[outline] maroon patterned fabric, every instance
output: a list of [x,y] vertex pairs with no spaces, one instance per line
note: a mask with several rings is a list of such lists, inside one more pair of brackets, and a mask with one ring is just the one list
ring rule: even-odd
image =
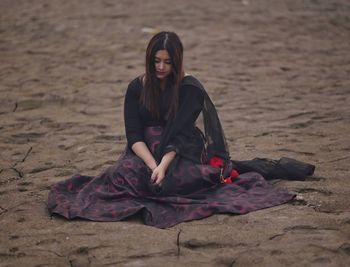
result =
[[[256,210],[270,207],[284,203],[294,198],[295,194],[290,192],[285,189],[271,186],[260,174],[253,172],[243,174],[233,180],[233,184],[223,185],[212,181],[219,175],[218,170],[209,165],[195,164],[183,158],[176,158],[171,165],[168,174],[165,178],[161,187],[155,187],[150,181],[151,173],[142,160],[135,155],[127,146],[124,152],[115,164],[96,177],[76,175],[67,180],[54,184],[49,193],[48,206],[49,212],[64,216],[68,219],[81,218],[97,221],[118,221],[140,212],[146,224],[161,228],[167,228],[182,222],[207,217],[215,213],[222,213],[243,214]],[[145,131],[145,141],[153,154],[159,143],[163,127],[148,127]]]

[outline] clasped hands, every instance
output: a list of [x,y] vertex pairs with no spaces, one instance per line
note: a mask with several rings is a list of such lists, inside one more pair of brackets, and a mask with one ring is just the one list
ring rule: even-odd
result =
[[156,185],[159,186],[163,183],[162,182],[165,177],[166,169],[162,164],[159,164],[159,165],[152,169],[151,167],[152,173],[151,178],[151,182]]
[[164,155],[160,163],[159,162],[158,166],[154,160],[150,165],[147,166],[152,170],[151,181],[152,183],[158,186],[161,186],[162,182],[165,177],[166,172],[171,162],[175,157],[176,153],[175,151],[170,151]]

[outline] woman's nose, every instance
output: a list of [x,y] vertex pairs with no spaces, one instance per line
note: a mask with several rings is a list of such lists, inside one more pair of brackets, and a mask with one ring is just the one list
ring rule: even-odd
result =
[[161,62],[159,64],[159,69],[162,70],[164,68],[164,64],[165,63]]

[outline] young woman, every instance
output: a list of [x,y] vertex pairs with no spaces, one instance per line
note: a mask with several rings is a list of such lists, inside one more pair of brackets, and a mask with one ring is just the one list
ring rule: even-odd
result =
[[[49,194],[48,206],[50,213],[59,214],[69,219],[78,218],[100,221],[119,221],[137,213],[141,214],[145,223],[161,228],[169,227],[181,222],[207,217],[215,213],[243,214],[255,210],[282,204],[294,198],[295,194],[281,188],[273,187],[267,183],[261,174],[274,178],[288,177],[294,179],[301,179],[313,173],[314,166],[287,159],[278,162],[269,160],[256,159],[252,161],[231,161],[222,129],[215,107],[200,82],[194,77],[185,73],[183,66],[183,46],[177,35],[172,32],[160,32],[151,39],[148,45],[146,55],[146,73],[132,80],[127,89],[124,106],[124,114],[127,145],[124,152],[114,165],[96,177],[76,175],[69,179],[53,185]],[[200,130],[196,125],[196,121],[201,114],[203,117],[204,129]]]

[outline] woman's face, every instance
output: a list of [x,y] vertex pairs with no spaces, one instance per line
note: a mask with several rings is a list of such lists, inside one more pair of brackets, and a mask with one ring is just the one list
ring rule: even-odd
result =
[[155,65],[156,77],[161,80],[165,79],[171,72],[172,68],[171,64],[171,60],[167,51],[168,50],[158,50],[155,55]]

